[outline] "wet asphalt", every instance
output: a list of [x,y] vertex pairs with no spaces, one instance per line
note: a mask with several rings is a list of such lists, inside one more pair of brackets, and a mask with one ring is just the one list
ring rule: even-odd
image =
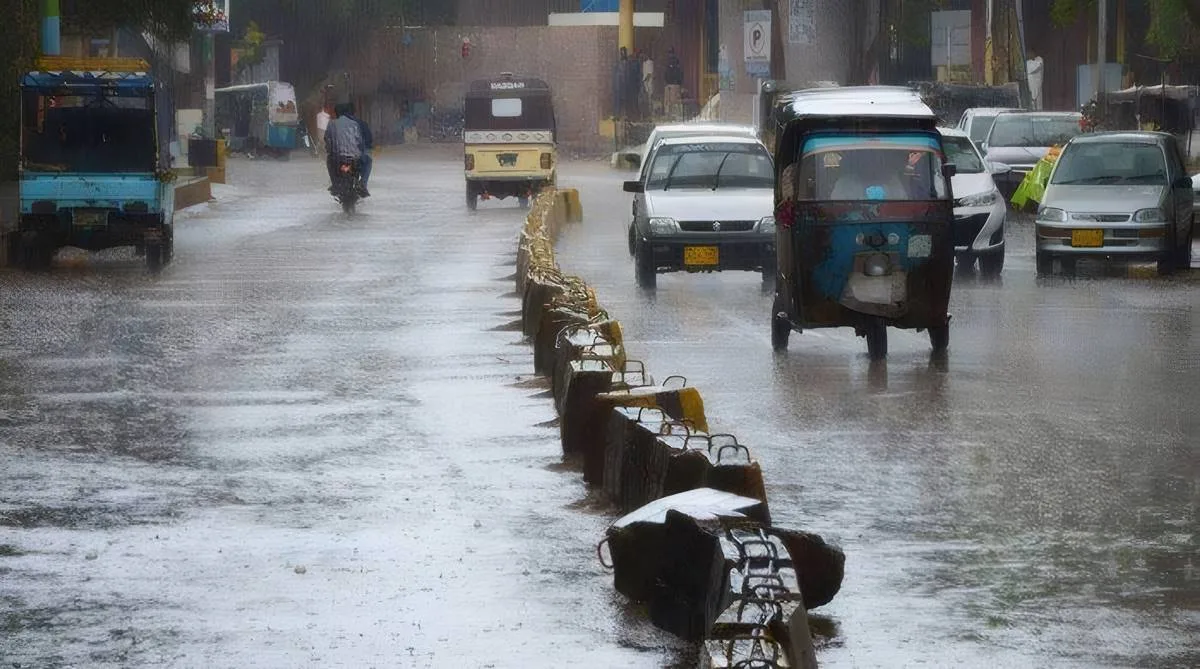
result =
[[773,354],[768,323],[772,302],[755,273],[661,275],[653,295],[636,288],[626,239],[631,197],[620,192],[620,173],[579,175],[586,225],[569,229],[559,246],[559,263],[586,278],[622,323],[631,357],[644,360],[656,378],[681,374],[702,391],[711,428],[736,433],[763,464],[774,520],[819,533],[845,548],[846,583],[834,602],[816,612],[823,629],[820,662],[831,667],[1198,667],[1200,654],[1200,270],[1162,279],[1142,267],[1080,262],[1077,278],[1036,279],[1030,218],[1015,215],[1010,226],[1005,270],[997,283],[960,273],[952,291],[951,347],[944,360],[931,356],[926,334],[890,330],[888,361],[872,365],[864,341],[847,328],[793,334],[787,353]]
[[[49,276],[0,270],[0,662],[3,666],[656,667],[686,662],[690,654],[615,595],[594,547],[612,516],[592,503],[577,471],[563,465],[545,385],[532,377],[532,354],[517,332],[512,257],[522,214],[510,201],[465,211],[459,156],[451,149],[406,150],[377,161],[370,198],[352,218],[337,211],[317,161],[234,161],[218,201],[186,212],[177,223],[177,262],[155,277],[127,254],[62,254]],[[711,424],[741,437],[764,463],[773,515],[782,524],[818,532],[847,550],[847,577],[841,594],[816,617],[823,666],[1187,667],[1200,665],[1200,342],[1200,282],[1194,274],[1163,280],[1096,268],[1073,280],[1035,281],[1029,223],[1014,224],[1002,284],[963,278],[955,284],[950,354],[945,361],[931,360],[924,335],[892,332],[887,364],[870,365],[862,341],[841,330],[795,335],[787,355],[770,352],[769,301],[753,275],[665,276],[653,298],[636,289],[624,239],[630,197],[620,192],[621,173],[583,162],[566,167],[559,183],[580,187],[586,223],[569,229],[560,245],[560,263],[591,281],[604,305],[622,321],[630,350],[659,378],[681,373],[702,390]]]

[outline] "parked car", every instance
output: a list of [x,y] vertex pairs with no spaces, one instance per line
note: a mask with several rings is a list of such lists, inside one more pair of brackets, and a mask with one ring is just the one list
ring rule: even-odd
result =
[[637,282],[644,288],[655,288],[658,272],[706,272],[730,270],[760,271],[765,282],[775,279],[774,167],[770,152],[757,138],[714,135],[699,137],[678,137],[659,140],[651,151],[640,180],[624,182],[624,191],[634,193],[634,220],[629,229],[630,250],[634,257]]
[[1002,113],[1011,112],[1018,112],[1022,110],[1015,108],[989,107],[977,107],[965,110],[956,127],[968,134],[972,141],[978,145],[985,140],[997,116]]
[[1076,259],[1084,256],[1157,260],[1160,275],[1190,266],[1191,242],[1194,231],[1194,187],[1176,137],[1156,132],[1108,132],[1080,135],[1066,145],[1053,170],[1039,210],[1036,226],[1036,258],[1038,274],[1051,274],[1056,258],[1066,273],[1073,273]]
[[992,175],[1008,173],[1011,169],[1007,165],[986,161],[966,132],[960,129],[940,128],[947,162],[956,164],[956,171],[951,184],[954,197],[954,239],[956,260],[960,268],[973,268],[977,260],[982,275],[994,278],[1002,272],[1005,255],[1005,230],[1007,207]]
[[1010,198],[1025,177],[1053,146],[1063,145],[1081,133],[1082,114],[1075,112],[1004,112],[997,115],[993,124],[980,148],[987,160],[1008,165],[1012,168],[1010,172],[996,177],[997,185],[1006,198]]

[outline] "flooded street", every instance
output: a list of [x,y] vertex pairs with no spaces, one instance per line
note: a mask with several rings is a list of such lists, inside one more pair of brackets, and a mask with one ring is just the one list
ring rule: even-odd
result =
[[[282,667],[662,667],[687,661],[688,650],[623,601],[596,557],[596,543],[613,516],[591,510],[580,472],[563,466],[553,405],[533,373],[532,351],[513,327],[520,304],[511,291],[516,234],[524,214],[511,200],[466,211],[460,153],[426,147],[377,159],[369,199],[349,218],[326,193],[323,164],[311,159],[230,162],[230,187],[177,221],[175,262],[155,278],[132,255],[63,255],[50,275],[0,271],[0,662],[4,667],[247,666]],[[681,374],[702,391],[710,425],[738,435],[761,460],[775,522],[819,533],[846,550],[846,583],[833,603],[816,611],[822,666],[1200,667],[1200,277],[1128,278],[1094,270],[1075,280],[1035,280],[1030,223],[1013,223],[1002,285],[967,277],[954,285],[950,355],[933,361],[925,334],[891,331],[889,361],[871,366],[863,341],[844,330],[794,334],[788,354],[772,354],[768,319],[771,302],[755,274],[661,276],[653,298],[637,289],[625,242],[630,206],[617,173],[596,162],[564,168],[559,184],[580,189],[585,216],[559,243],[561,266],[586,278],[623,328],[631,357],[644,360],[656,378]]]

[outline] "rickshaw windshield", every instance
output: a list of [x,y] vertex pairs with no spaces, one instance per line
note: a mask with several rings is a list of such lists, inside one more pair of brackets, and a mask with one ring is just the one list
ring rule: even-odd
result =
[[468,97],[465,102],[465,130],[550,130],[555,128],[555,122],[552,98],[548,95],[504,96],[488,96]]
[[784,199],[791,199],[795,189],[795,199],[803,201],[927,201],[948,199],[948,188],[942,170],[941,150],[935,138],[919,134],[857,135],[815,135],[806,140],[801,149],[797,176],[795,164],[787,169],[781,183]]

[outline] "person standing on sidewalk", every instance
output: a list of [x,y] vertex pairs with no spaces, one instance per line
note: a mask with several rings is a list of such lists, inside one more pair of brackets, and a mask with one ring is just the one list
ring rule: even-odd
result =
[[667,61],[664,73],[665,88],[664,93],[664,110],[667,115],[676,119],[681,114],[683,75],[683,68],[673,46],[668,49]]

